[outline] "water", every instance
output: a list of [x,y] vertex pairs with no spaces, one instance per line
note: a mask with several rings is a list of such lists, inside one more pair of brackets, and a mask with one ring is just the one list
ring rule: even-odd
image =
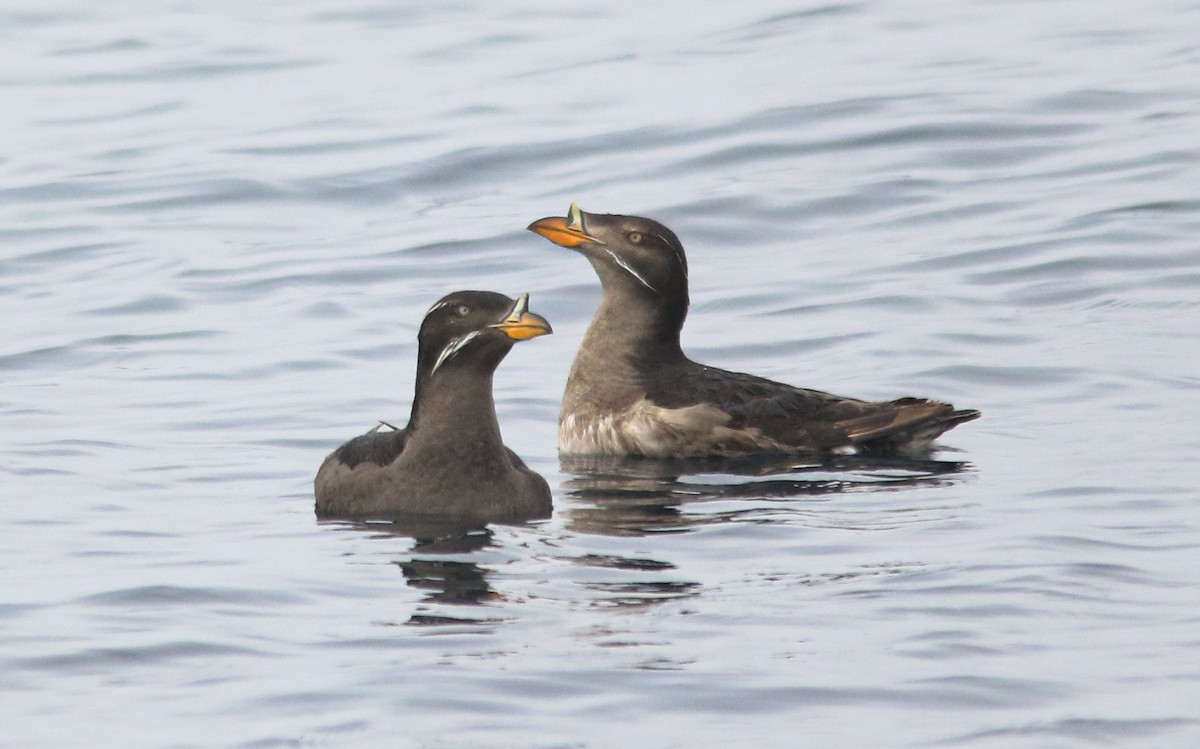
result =
[[[4,510],[0,565],[0,745],[18,747],[396,746],[401,747],[1192,747],[1200,740],[1200,521],[1197,514],[1200,326],[1200,7],[1193,2],[595,3],[212,2],[9,2],[0,7],[0,320],[0,481]],[[678,231],[690,253],[694,301],[684,345],[698,360],[860,397],[937,396],[985,416],[948,434],[935,464],[836,464],[783,475],[663,475],[651,466],[560,466],[553,445],[558,396],[599,290],[588,264],[522,229],[575,200],[588,211],[650,214]],[[516,347],[496,378],[506,442],[552,482],[557,510],[551,521],[431,542],[417,529],[315,522],[310,480],[327,451],[381,419],[404,421],[411,397],[416,326],[431,301],[458,287],[529,293],[557,334]]]

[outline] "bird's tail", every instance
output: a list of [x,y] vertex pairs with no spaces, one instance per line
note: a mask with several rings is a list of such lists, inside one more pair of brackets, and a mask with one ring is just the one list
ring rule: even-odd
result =
[[949,404],[918,398],[903,398],[881,404],[879,408],[869,413],[843,422],[839,425],[845,429],[853,445],[865,451],[877,451],[886,452],[913,449],[927,449],[932,441],[953,427],[980,417],[982,412],[974,409],[957,409]]

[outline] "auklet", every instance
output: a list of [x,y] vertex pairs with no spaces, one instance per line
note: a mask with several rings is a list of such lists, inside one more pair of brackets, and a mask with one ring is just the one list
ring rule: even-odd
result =
[[320,516],[385,519],[419,515],[487,522],[519,521],[550,516],[552,507],[549,484],[503,444],[493,398],[493,373],[515,343],[553,332],[546,319],[528,310],[528,293],[515,300],[504,295],[485,291],[460,291],[445,296],[428,310],[420,327],[416,383],[410,418],[405,429],[390,431],[373,430],[342,445],[325,459],[315,478],[316,513]]
[[561,455],[638,455],[659,458],[729,457],[762,454],[822,454],[913,453],[927,451],[933,439],[956,425],[979,417],[981,412],[927,399],[908,397],[879,402],[848,398],[703,365],[689,359],[681,349],[680,335],[689,306],[687,259],[678,237],[664,225],[648,218],[586,213],[573,203],[566,218],[550,217],[536,221],[527,228],[557,244],[580,252],[591,264],[602,282],[603,296],[572,365],[560,411],[558,445]]

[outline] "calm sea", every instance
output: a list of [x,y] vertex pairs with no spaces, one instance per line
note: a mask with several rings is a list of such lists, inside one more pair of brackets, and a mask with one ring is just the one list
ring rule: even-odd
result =
[[[0,747],[71,747],[824,748],[1196,747],[1200,736],[1200,4],[1109,0],[872,2],[508,2],[12,0],[0,9]],[[591,211],[651,215],[677,230],[690,254],[693,305],[684,347],[700,361],[858,397],[934,396],[985,414],[948,434],[935,461],[827,465],[756,475],[559,464],[554,423],[568,367],[600,292],[587,262],[523,230],[532,219],[565,212],[571,200]],[[316,522],[310,480],[327,451],[378,422],[408,418],[419,320],[434,299],[462,287],[528,293],[556,333],[515,348],[495,382],[504,437],[555,488],[552,520],[457,536],[379,525]]]

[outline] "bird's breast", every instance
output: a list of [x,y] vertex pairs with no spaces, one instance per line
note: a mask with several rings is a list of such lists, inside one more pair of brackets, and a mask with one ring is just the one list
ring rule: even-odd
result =
[[755,428],[736,429],[728,426],[730,416],[714,405],[700,404],[678,408],[663,408],[643,398],[625,410],[604,412],[585,410],[568,411],[562,414],[559,427],[559,452],[569,455],[639,455],[660,458],[739,455],[756,451],[787,451],[785,446],[767,437]]

